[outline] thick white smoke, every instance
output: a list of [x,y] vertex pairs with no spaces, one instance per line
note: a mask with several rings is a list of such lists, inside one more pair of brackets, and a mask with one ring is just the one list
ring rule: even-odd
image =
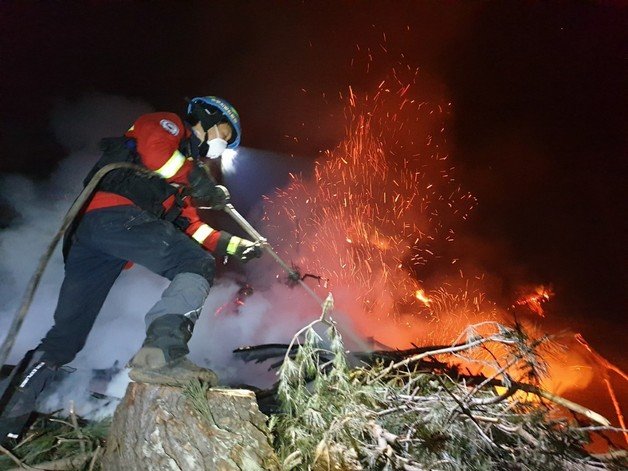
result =
[[[101,137],[121,135],[138,115],[150,111],[149,105],[117,97],[93,95],[74,103],[59,103],[53,116],[52,125],[59,142],[69,149],[69,155],[46,183],[36,183],[22,176],[12,175],[0,176],[0,194],[20,215],[9,227],[0,233],[0,296],[3,301],[0,310],[0,343],[3,339],[41,255],[60,226],[65,213],[82,187],[82,180],[98,157],[97,143]],[[267,386],[275,380],[274,374],[266,372],[265,366],[244,363],[233,359],[232,350],[239,346],[275,342],[287,342],[298,329],[320,314],[318,306],[299,289],[291,289],[277,281],[267,291],[254,293],[243,306],[236,307],[232,300],[241,286],[228,276],[216,280],[190,343],[191,357],[196,363],[214,369],[226,385],[242,383]],[[65,378],[53,395],[39,406],[44,410],[69,409],[71,403],[78,414],[89,417],[99,417],[113,413],[116,403],[102,409],[90,397],[92,369],[109,369],[117,362],[122,367],[139,347],[144,337],[144,314],[158,300],[168,281],[138,266],[122,273],[113,288],[96,322],[85,347],[70,365],[77,370]],[[52,325],[59,289],[64,276],[61,250],[58,246],[47,269],[8,361],[15,364],[30,349],[34,348]],[[124,369],[108,383],[107,391],[98,391],[114,397],[122,397],[129,380]],[[237,185],[237,166],[232,166],[229,180]]]

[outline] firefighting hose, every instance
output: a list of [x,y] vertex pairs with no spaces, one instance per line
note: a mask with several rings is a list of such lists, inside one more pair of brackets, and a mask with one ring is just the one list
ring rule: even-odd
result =
[[[61,227],[53,237],[46,250],[41,257],[37,268],[30,280],[20,306],[10,326],[0,349],[0,367],[4,364],[13,346],[40,282],[44,271],[59,241],[73,222],[104,176],[110,171],[121,168],[129,168],[145,174],[156,174],[152,170],[128,162],[120,162],[106,165],[97,172],[78,196],[64,217]],[[319,305],[323,306],[323,302],[310,287],[305,284],[296,271],[286,264],[275,252],[265,238],[260,235],[235,209],[229,202],[224,209],[249,235],[279,263],[291,279],[298,282],[306,291],[310,295],[316,300]]]
[[119,162],[106,165],[97,172],[76,199],[64,217],[61,227],[54,236],[43,255],[41,257],[37,268],[30,280],[18,311],[9,328],[7,334],[0,350],[0,367],[4,364],[13,346],[40,282],[43,273],[51,257],[56,246],[90,197],[103,177],[110,171],[121,168],[126,168],[133,169],[146,174],[152,174],[154,172],[146,168],[133,164],[125,162]]

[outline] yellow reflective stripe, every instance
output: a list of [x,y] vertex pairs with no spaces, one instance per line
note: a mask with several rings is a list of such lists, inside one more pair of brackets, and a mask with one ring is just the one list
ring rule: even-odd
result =
[[135,131],[134,130],[134,125],[132,125],[128,130],[127,132]]
[[202,244],[209,235],[215,230],[206,224],[203,224],[193,233],[192,238],[196,240],[198,242]]
[[175,150],[171,156],[165,164],[160,168],[155,171],[165,178],[170,178],[174,176],[184,164],[186,160],[185,156],[178,150]]
[[226,250],[227,254],[231,255],[235,254],[236,251],[242,239],[236,236],[232,236],[230,239]]

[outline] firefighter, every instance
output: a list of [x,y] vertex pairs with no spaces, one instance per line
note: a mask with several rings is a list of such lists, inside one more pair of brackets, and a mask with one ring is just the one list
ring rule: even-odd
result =
[[226,100],[212,96],[193,98],[189,103],[184,123],[177,114],[165,112],[148,113],[139,117],[123,137],[105,139],[101,142],[102,156],[85,180],[86,185],[99,169],[112,162],[129,162],[154,171],[150,173],[124,168],[109,171],[101,181],[79,219],[67,233],[64,242],[65,275],[54,317],[54,324],[36,348],[29,352],[0,387],[0,443],[19,436],[34,407],[37,398],[61,366],[70,362],[83,347],[95,320],[115,280],[128,263],[137,263],[170,280],[160,299],[145,316],[146,337],[140,349],[131,360],[129,376],[137,381],[165,384],[178,384],[196,378],[214,384],[218,381],[212,371],[198,367],[187,359],[187,345],[214,278],[216,257],[231,256],[244,263],[262,254],[259,246],[250,241],[210,227],[200,219],[194,205],[201,205],[221,209],[229,200],[229,193],[225,187],[218,185],[201,162],[202,158],[218,158],[226,148],[235,149],[242,139],[239,114]]

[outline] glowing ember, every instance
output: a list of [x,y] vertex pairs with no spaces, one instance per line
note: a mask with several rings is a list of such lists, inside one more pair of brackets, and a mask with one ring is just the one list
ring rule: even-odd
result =
[[533,289],[533,292],[523,295],[514,303],[519,306],[524,306],[528,308],[533,312],[542,317],[546,316],[542,305],[551,299],[554,294],[551,288],[547,288],[541,285]]
[[415,292],[415,297],[422,302],[423,302],[426,307],[430,307],[431,299],[427,296],[426,295],[423,289],[420,289]]
[[[412,78],[405,84],[397,77],[381,82],[374,96],[361,95],[352,88],[349,93],[348,124],[345,139],[316,165],[313,181],[305,181],[297,177],[268,204],[266,215],[270,240],[282,240],[278,246],[292,262],[328,279],[338,306],[355,320],[365,336],[372,335],[371,326],[377,325],[378,341],[397,346],[412,343],[420,336],[427,339],[427,323],[434,321],[430,298],[420,282],[421,274],[429,265],[443,262],[443,249],[455,240],[455,225],[466,218],[477,200],[456,182],[444,146],[443,124],[447,114],[447,106],[411,98],[417,73],[412,72]],[[415,330],[388,336],[385,326],[395,330],[394,323],[412,324]],[[441,331],[440,341],[448,340],[460,330],[462,323],[448,332]]]

